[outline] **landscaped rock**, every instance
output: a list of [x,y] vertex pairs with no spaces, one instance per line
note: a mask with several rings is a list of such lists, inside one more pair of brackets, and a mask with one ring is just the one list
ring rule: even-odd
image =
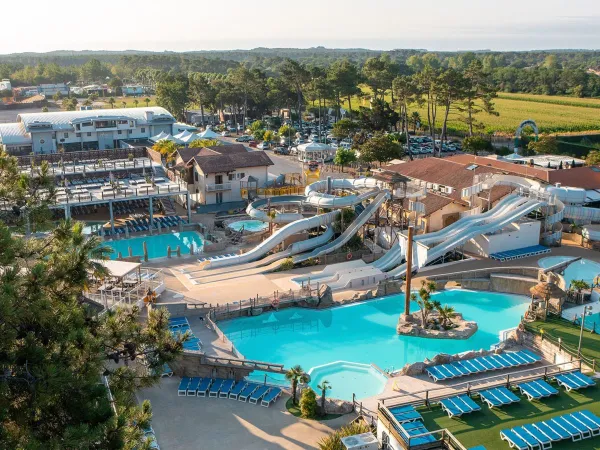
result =
[[[407,315],[402,314],[399,318],[397,326],[397,333],[401,335],[407,335],[443,339],[466,339],[472,336],[478,329],[476,322],[470,321],[465,321],[460,313],[456,313],[456,315],[452,320],[454,327],[446,330],[437,328],[423,328],[420,312],[417,312]],[[436,312],[430,314],[430,319],[439,320]]]
[[[350,414],[353,410],[353,406],[352,402],[336,399],[326,398],[325,405],[325,414]],[[320,398],[317,399],[320,406]]]

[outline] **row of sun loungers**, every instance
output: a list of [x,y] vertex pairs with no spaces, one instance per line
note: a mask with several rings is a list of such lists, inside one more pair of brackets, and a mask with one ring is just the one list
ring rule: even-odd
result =
[[212,260],[224,259],[223,258],[235,256],[235,254],[233,253],[228,253],[228,254],[212,256],[210,257],[199,258],[198,261],[198,262],[202,262]]
[[183,377],[178,388],[178,396],[191,396],[215,398],[227,398],[257,405],[260,401],[261,406],[268,407],[275,403],[282,393],[281,389],[277,387],[256,383],[217,378],[216,379],[195,377]]
[[434,366],[426,369],[427,374],[436,382],[489,371],[504,369],[533,364],[541,360],[541,357],[527,350],[513,352],[507,352],[500,354],[485,356]]
[[400,424],[406,423],[418,420],[422,420],[421,414],[416,411],[413,405],[406,405],[394,407],[389,409],[390,412],[394,417]]
[[201,340],[194,335],[189,324],[186,317],[180,317],[178,318],[173,318],[169,319],[169,330],[173,336],[177,337],[188,332],[190,336],[183,344],[184,350],[197,350],[201,349],[202,345]]
[[[440,400],[441,408],[451,417],[459,417],[465,414],[481,410],[480,406],[476,403],[467,395],[461,395]],[[481,391],[479,393],[481,400],[491,408],[500,407],[519,402],[521,399],[506,387],[502,386]],[[540,379],[522,383],[517,386],[521,393],[527,396],[530,401],[537,400],[554,395],[558,395],[559,391],[547,382]],[[559,374],[554,377],[558,384],[564,387],[568,391],[589,387],[595,385],[594,380],[583,374],[579,371]],[[389,409],[395,417],[397,415],[391,411],[397,410],[399,415],[398,422],[402,424],[401,419],[404,419],[403,414],[406,414],[406,422],[411,416],[410,409],[406,410],[402,409],[408,407],[398,407]],[[418,415],[416,411],[413,412]]]
[[509,443],[510,447],[520,450],[545,450],[551,448],[553,442],[570,439],[575,442],[600,435],[600,418],[589,411],[584,410],[569,414],[565,414],[548,420],[503,430],[500,433],[501,438]]
[[144,437],[150,440],[149,446],[148,448],[152,450],[160,450],[160,448],[156,438],[155,433],[151,425],[148,425],[148,427],[143,429],[144,435]]
[[545,254],[550,253],[550,249],[541,245],[536,245],[525,248],[490,254],[490,258],[501,261],[507,261]]
[[[408,447],[411,447],[425,444],[429,444],[436,441],[436,438],[432,435],[426,435],[430,432],[424,425],[422,421],[418,420],[404,423],[400,425],[400,435],[406,442]],[[421,435],[425,434],[425,436]]]

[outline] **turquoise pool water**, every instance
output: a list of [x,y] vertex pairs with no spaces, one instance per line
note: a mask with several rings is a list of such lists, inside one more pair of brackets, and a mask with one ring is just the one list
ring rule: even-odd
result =
[[[458,289],[439,292],[433,295],[442,303],[451,305],[468,320],[477,320],[479,327],[478,331],[468,340],[439,340],[397,335],[395,329],[399,314],[403,311],[404,295],[398,295],[345,306],[322,310],[292,308],[257,316],[229,320],[218,323],[222,330],[246,358],[285,364],[287,368],[299,363],[306,372],[315,367],[338,361],[346,361],[367,364],[373,363],[385,370],[397,370],[409,362],[421,361],[442,352],[457,353],[470,350],[487,349],[499,341],[499,332],[517,325],[529,302],[527,297],[488,292],[467,291]],[[349,376],[339,382],[345,399],[352,399],[348,394],[362,390],[360,378]],[[411,304],[411,310],[418,310],[417,304]],[[313,380],[310,385],[315,388],[317,383]]]
[[[591,284],[596,276],[600,275],[600,263],[585,259],[581,259],[569,265],[564,272],[564,276],[567,287],[569,287],[572,280],[583,280],[590,284]],[[538,265],[543,268],[546,268],[572,259],[571,257],[561,256],[544,257],[538,261]]]
[[182,253],[189,253],[192,242],[195,249],[203,247],[203,237],[198,233],[191,231],[187,231],[179,233],[168,233],[157,235],[139,237],[110,241],[106,241],[105,244],[111,247],[114,252],[110,255],[111,259],[116,259],[120,251],[124,257],[128,255],[128,248],[131,247],[134,256],[143,256],[143,242],[146,241],[147,245],[149,259],[159,258],[167,256],[167,247],[170,246],[174,251],[177,246],[181,246]]
[[258,220],[241,220],[228,224],[228,227],[236,231],[240,231],[243,227],[245,231],[252,232],[257,232],[266,230],[269,226],[269,224]]
[[315,367],[310,369],[309,374],[311,378],[311,386],[319,393],[318,387],[324,380],[328,381],[332,389],[327,391],[327,395],[333,398],[344,399],[352,399],[353,394],[359,399],[370,397],[382,392],[387,382],[387,377],[371,365],[342,361],[337,362]]
[[[600,313],[594,313],[596,314],[592,314],[585,317],[584,328],[597,333],[600,333]],[[581,319],[579,316],[576,321],[577,324],[581,325]]]

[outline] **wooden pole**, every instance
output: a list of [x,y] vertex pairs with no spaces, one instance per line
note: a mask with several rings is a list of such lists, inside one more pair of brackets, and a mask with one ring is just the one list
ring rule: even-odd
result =
[[404,313],[407,317],[410,312],[411,281],[412,277],[412,264],[413,256],[412,258],[413,248],[413,237],[414,227],[409,225],[408,229],[407,250],[406,264],[407,263],[406,279],[405,296],[405,308]]

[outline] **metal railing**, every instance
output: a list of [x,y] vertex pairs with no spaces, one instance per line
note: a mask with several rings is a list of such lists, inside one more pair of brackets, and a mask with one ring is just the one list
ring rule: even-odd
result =
[[230,183],[223,183],[219,184],[207,184],[206,187],[206,191],[209,192],[231,190],[232,184]]

